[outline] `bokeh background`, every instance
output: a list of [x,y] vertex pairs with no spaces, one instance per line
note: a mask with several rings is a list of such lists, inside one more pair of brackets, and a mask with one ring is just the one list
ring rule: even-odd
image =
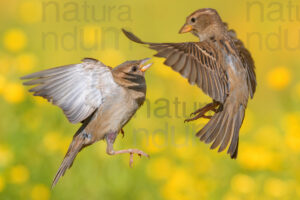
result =
[[[144,1],[138,0],[104,0],[100,1],[60,0],[12,0],[0,2],[0,155],[0,199],[64,200],[71,199],[109,199],[178,200],[211,199],[237,200],[242,199],[300,199],[300,70],[299,66],[300,40],[300,2],[296,0],[268,0],[264,1],[212,0],[208,1],[190,0],[181,1],[161,0]],[[199,142],[193,135],[202,127],[206,120],[184,124],[183,120],[196,108],[211,101],[197,87],[188,85],[185,79],[162,64],[164,60],[153,58],[154,64],[146,76],[148,86],[147,101],[125,128],[125,138],[119,137],[115,145],[116,149],[135,147],[143,150],[151,155],[151,159],[134,157],[134,168],[129,168],[129,155],[108,156],[105,152],[106,143],[101,141],[87,148],[79,154],[73,166],[60,181],[54,190],[50,190],[51,182],[61,162],[74,133],[80,126],[69,124],[59,108],[55,107],[41,98],[33,97],[22,85],[18,77],[43,69],[78,62],[85,57],[97,58],[109,66],[113,66],[130,59],[139,59],[152,56],[154,52],[142,46],[129,42],[121,33],[120,28],[131,30],[146,41],[163,42],[197,41],[191,34],[179,35],[178,31],[190,13],[202,7],[211,7],[218,10],[223,20],[229,23],[229,27],[234,29],[252,53],[256,66],[258,85],[254,99],[249,102],[245,120],[241,130],[239,155],[237,160],[231,160],[227,154],[209,150],[209,146]]]

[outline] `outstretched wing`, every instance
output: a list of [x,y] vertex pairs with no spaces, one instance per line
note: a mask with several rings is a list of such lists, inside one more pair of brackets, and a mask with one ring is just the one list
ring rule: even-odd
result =
[[223,69],[217,61],[218,56],[216,51],[210,46],[208,42],[198,42],[176,43],[149,43],[141,41],[140,39],[133,34],[123,29],[124,34],[131,40],[138,43],[149,45],[149,49],[150,48],[155,50],[159,52],[154,56],[167,58],[164,64],[172,67],[172,69],[180,73],[183,77],[187,78],[190,84],[196,84],[208,95],[215,100],[224,103],[227,95],[228,89],[227,78],[226,74]]
[[255,66],[254,61],[252,57],[250,52],[246,49],[242,41],[237,38],[235,31],[231,29],[228,32],[230,36],[234,42],[236,47],[237,47],[239,54],[240,57],[244,67],[246,69],[247,73],[247,84],[249,89],[250,95],[250,96],[252,99],[256,90],[257,83],[256,81]]
[[106,95],[109,95],[110,90],[115,86],[117,86],[112,76],[111,70],[101,62],[95,59],[85,58],[82,63],[58,67],[38,72],[23,77],[20,79],[33,79],[25,82],[24,85],[32,85],[36,86],[28,90],[36,96],[40,96],[45,98],[49,101],[61,108],[68,119],[72,123],[78,123],[83,121],[91,115],[96,109],[100,107]]

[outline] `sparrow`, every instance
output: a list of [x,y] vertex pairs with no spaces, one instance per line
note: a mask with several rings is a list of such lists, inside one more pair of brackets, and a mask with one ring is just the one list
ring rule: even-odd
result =
[[29,90],[35,96],[40,96],[62,109],[69,122],[74,123],[82,123],[81,127],[76,132],[65,156],[52,183],[52,189],[56,184],[62,175],[64,175],[66,170],[71,167],[76,156],[82,149],[100,140],[106,140],[107,145],[106,152],[110,155],[114,155],[126,153],[130,153],[130,166],[132,166],[133,158],[133,154],[137,154],[140,156],[150,157],[145,153],[137,149],[128,149],[115,151],[113,145],[118,134],[129,121],[145,100],[146,91],[145,72],[153,63],[146,64],[149,58],[141,60],[129,61],[123,63],[114,68],[108,67],[98,60],[90,58],[84,58],[81,63],[68,65],[49,69],[31,74],[23,77],[20,79],[30,79],[22,84],[34,87]]
[[[254,62],[249,51],[246,49],[241,40],[238,39],[234,30],[228,30],[227,25],[221,18],[216,10],[211,8],[204,8],[194,12],[187,17],[185,23],[178,33],[185,33],[190,32],[199,38],[200,42],[168,43],[156,43],[144,42],[130,32],[123,29],[123,33],[131,40],[137,43],[144,44],[158,52],[153,56],[166,58],[164,64],[178,72],[187,79],[190,84],[196,84],[206,94],[212,98],[212,102],[192,113],[193,118],[186,119],[185,122],[192,121],[201,118],[208,118],[209,122],[195,135],[202,141],[208,144],[212,143],[211,150],[219,147],[218,152],[222,152],[228,147],[228,152],[232,159],[236,159],[238,153],[239,131],[243,121],[249,97],[253,98],[256,88],[256,78]],[[206,116],[208,111],[213,111],[213,116]]]

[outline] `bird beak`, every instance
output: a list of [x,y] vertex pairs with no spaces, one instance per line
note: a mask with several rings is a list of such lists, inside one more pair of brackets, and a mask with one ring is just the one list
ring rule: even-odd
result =
[[193,27],[193,26],[188,24],[184,24],[182,28],[181,28],[179,32],[180,34],[185,33],[192,31]]
[[152,64],[153,63],[145,64],[145,63],[150,60],[150,58],[146,58],[146,59],[141,60],[140,66],[139,67],[140,71],[145,72]]

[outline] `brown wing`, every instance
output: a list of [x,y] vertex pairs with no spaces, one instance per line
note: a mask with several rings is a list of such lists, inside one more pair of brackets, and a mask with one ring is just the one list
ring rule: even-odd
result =
[[243,65],[247,71],[247,83],[249,90],[251,98],[253,98],[254,94],[256,90],[256,86],[257,84],[256,80],[255,67],[254,61],[252,57],[250,52],[246,49],[242,41],[237,38],[235,31],[231,29],[231,30],[228,31],[229,34],[233,40],[239,52],[239,55],[242,61]]
[[217,61],[218,54],[207,42],[203,42],[171,43],[147,43],[142,41],[130,32],[123,30],[124,34],[131,40],[138,43],[150,45],[148,47],[155,50],[159,52],[154,56],[167,58],[164,64],[172,67],[172,69],[180,73],[183,77],[187,78],[190,84],[196,84],[207,94],[212,98],[217,101],[224,103],[228,90],[227,77],[219,63]]

